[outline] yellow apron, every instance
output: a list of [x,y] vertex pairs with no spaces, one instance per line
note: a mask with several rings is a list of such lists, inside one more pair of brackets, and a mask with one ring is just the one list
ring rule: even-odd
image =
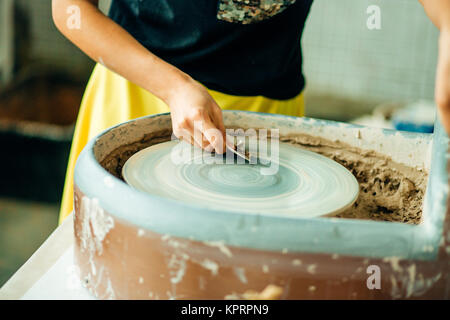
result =
[[[79,112],[70,153],[59,219],[59,224],[73,211],[73,179],[75,164],[78,156],[88,141],[107,128],[126,121],[148,115],[169,112],[168,105],[152,94],[99,64],[97,64],[91,76],[84,95]],[[304,116],[304,101],[302,93],[292,99],[284,100],[275,100],[260,96],[245,97],[228,95],[217,91],[207,90],[222,109],[231,110],[243,110],[299,116]]]

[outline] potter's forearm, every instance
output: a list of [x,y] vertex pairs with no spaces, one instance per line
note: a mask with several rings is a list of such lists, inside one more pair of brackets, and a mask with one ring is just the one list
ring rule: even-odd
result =
[[[125,30],[98,10],[95,0],[53,0],[52,5],[53,18],[56,26],[64,35],[94,60],[101,63],[122,76],[156,95],[165,101],[168,101],[173,92],[186,81],[189,80],[189,76],[185,74],[175,67],[167,63],[150,52],[144,47]],[[72,13],[67,9],[71,6],[76,6],[79,10],[80,23],[78,28],[67,22]]]
[[445,30],[446,31],[450,30],[450,0],[418,0],[423,5],[425,10],[427,14],[431,20],[441,31]]
[[[174,133],[178,137],[208,150],[212,148],[219,153],[223,153],[225,149],[223,138],[225,130],[223,124],[221,109],[209,94],[206,89],[180,70],[151,53],[125,30],[98,10],[97,6],[98,0],[53,0],[52,4],[53,18],[58,29],[69,39],[93,59],[101,63],[130,81],[153,93],[167,103],[171,111],[172,125]],[[67,22],[74,10],[79,12],[80,24],[76,25]],[[198,122],[202,123],[204,127],[195,127]],[[213,136],[212,132],[218,133]]]

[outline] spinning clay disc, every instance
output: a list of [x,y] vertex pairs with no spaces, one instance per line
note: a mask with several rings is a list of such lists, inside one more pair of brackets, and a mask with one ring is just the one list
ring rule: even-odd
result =
[[122,171],[125,181],[133,187],[149,194],[181,201],[185,203],[213,210],[223,210],[243,213],[293,217],[315,217],[339,212],[351,206],[358,196],[359,188],[357,180],[346,168],[334,161],[316,153],[304,150],[286,143],[279,143],[277,156],[269,164],[229,163],[225,157],[205,152],[184,142],[171,141],[148,147],[133,155],[125,164]]

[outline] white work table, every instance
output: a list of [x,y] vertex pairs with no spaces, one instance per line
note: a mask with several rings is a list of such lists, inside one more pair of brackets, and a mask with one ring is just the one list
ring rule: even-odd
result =
[[40,299],[47,300],[60,299],[64,300],[81,299],[95,299],[89,293],[81,284],[77,267],[74,263],[73,256],[74,235],[73,234],[73,217],[71,214],[49,237],[43,244],[30,258],[5,284],[0,290],[0,300],[16,300],[20,299],[31,300]]

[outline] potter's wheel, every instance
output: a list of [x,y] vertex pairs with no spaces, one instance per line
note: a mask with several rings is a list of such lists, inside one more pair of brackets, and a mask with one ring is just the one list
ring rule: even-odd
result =
[[127,183],[137,189],[153,195],[180,201],[195,206],[246,213],[294,217],[315,217],[339,212],[351,206],[358,196],[359,188],[357,180],[346,168],[334,161],[318,154],[284,143],[279,143],[279,154],[276,173],[262,174],[261,169],[272,170],[275,166],[270,167],[259,164],[230,164],[222,157],[221,164],[213,154],[204,152],[183,142],[171,141],[151,146],[135,154],[125,163],[122,173]]

